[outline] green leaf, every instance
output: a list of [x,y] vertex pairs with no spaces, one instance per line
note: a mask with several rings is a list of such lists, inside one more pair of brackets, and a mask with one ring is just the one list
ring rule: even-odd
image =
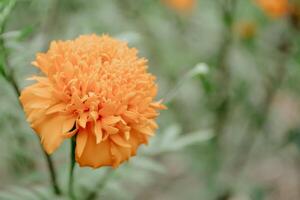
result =
[[200,143],[205,142],[213,138],[213,133],[209,130],[201,130],[185,134],[180,133],[181,131],[180,127],[177,125],[173,125],[168,128],[162,133],[157,135],[151,142],[150,146],[147,146],[149,147],[143,149],[144,154],[148,155],[152,155],[152,156],[160,154],[172,152],[181,150],[191,145],[199,144]]
[[[205,63],[198,63],[190,70],[185,74],[182,77],[177,83],[167,94],[163,99],[165,99],[165,102],[169,102],[175,97],[182,85],[184,85],[186,82],[187,81],[195,77],[200,77],[201,80],[205,81],[206,77],[210,70],[208,65]],[[210,90],[211,88],[210,83],[206,80],[204,88],[206,90]],[[210,85],[207,85],[208,84]]]
[[139,157],[136,159],[132,160],[130,164],[132,164],[132,165],[142,169],[151,171],[164,174],[167,172],[165,167],[163,165],[156,161],[152,159],[145,157]]
[[17,39],[18,41],[22,41],[26,39],[31,36],[34,31],[34,27],[32,26],[28,26],[26,27],[21,30]]
[[[16,0],[5,0],[7,1],[2,1],[0,5],[0,10],[1,8],[0,15],[0,25],[2,29],[3,27],[5,22],[7,18],[11,12],[16,2]],[[4,30],[0,30],[2,31]]]
[[187,134],[184,136],[175,141],[173,145],[171,147],[172,151],[173,151],[185,148],[188,146],[198,144],[198,143],[207,141],[213,138],[213,134],[212,133],[210,130],[201,130],[191,133]]
[[160,145],[164,146],[168,146],[170,143],[171,142],[177,139],[179,136],[181,132],[181,127],[179,125],[175,124],[174,124],[170,126],[163,132],[162,138],[159,140],[161,141]]

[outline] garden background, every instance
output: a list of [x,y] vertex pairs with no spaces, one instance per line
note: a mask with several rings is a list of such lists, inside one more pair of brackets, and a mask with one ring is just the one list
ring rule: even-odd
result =
[[25,79],[39,71],[31,65],[37,52],[43,52],[48,49],[50,41],[73,39],[80,35],[94,33],[98,35],[106,34],[128,42],[129,47],[136,47],[139,51],[139,55],[148,59],[149,71],[156,76],[159,89],[158,99],[163,99],[169,110],[162,111],[158,120],[159,128],[155,136],[150,140],[150,144],[139,149],[138,155],[116,169],[104,167],[95,170],[88,168],[75,167],[75,193],[78,199],[155,200],[300,200],[300,53],[299,49],[300,9],[296,1],[289,1],[293,8],[281,15],[272,13],[253,0],[200,0],[177,6],[170,1],[145,0],[0,0],[0,182],[0,200],[66,199],[69,163],[69,143],[65,142],[52,156],[57,173],[56,180],[63,194],[58,196],[53,192],[45,155],[40,148],[40,142],[26,120],[22,109],[18,101],[18,92],[32,82]]

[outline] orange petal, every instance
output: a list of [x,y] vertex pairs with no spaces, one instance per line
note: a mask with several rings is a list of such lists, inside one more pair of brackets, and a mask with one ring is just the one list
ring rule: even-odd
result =
[[153,120],[148,120],[149,126],[153,129],[157,129],[158,127],[157,123]]
[[88,134],[88,138],[85,147],[81,156],[80,158],[76,153],[76,161],[78,162],[80,166],[89,166],[95,168],[102,166],[111,166],[112,164],[112,156],[110,150],[110,142],[111,141],[107,140],[100,142],[102,143],[96,144],[96,139],[94,135],[95,134]]
[[78,132],[78,128],[76,124],[76,128],[73,130],[67,133],[64,133],[64,138],[68,138],[67,139],[71,138]]
[[46,85],[50,83],[48,78],[40,76],[32,76],[26,79],[27,80],[33,80],[38,81],[38,82]]
[[131,111],[125,111],[122,116],[125,121],[128,122],[137,122],[138,120],[138,113]]
[[33,88],[32,88],[31,92],[35,95],[43,98],[50,99],[52,96],[51,90],[50,90],[49,86],[39,83],[38,83],[33,86],[37,86]]
[[129,131],[125,131],[124,133],[126,141],[127,140],[131,139],[130,138],[130,132]]
[[30,107],[31,108],[46,108],[52,104],[55,103],[50,99],[46,99],[35,95],[32,91],[36,88],[36,84],[32,86],[30,86],[28,87],[23,90],[21,95],[20,98],[19,98],[22,104],[25,109]]
[[86,128],[87,119],[89,114],[90,113],[84,112],[86,113],[82,113],[79,118],[78,121],[79,124],[82,128]]
[[143,113],[143,116],[147,118],[152,119],[157,118],[155,117],[159,116],[159,112],[158,114],[154,109],[147,109],[145,113]]
[[96,143],[99,144],[102,140],[102,134],[103,136],[102,130],[101,121],[96,121],[94,127],[94,133],[96,137]]
[[54,152],[57,149],[64,139],[62,130],[63,124],[69,117],[70,116],[58,115],[46,115],[42,121],[37,125],[33,127],[38,134],[39,132],[40,138],[41,136],[42,143],[47,153],[50,154]]
[[109,116],[108,117],[104,117],[102,120],[102,124],[105,125],[113,125],[120,121],[121,119],[121,117]]
[[115,135],[110,135],[110,140],[111,138],[113,142],[118,145],[122,147],[129,148],[132,146],[118,134],[113,134]]
[[113,161],[112,165],[114,168],[118,167],[121,163],[129,159],[131,154],[131,152],[130,148],[125,148],[115,145],[117,144],[111,143],[111,147],[112,161]]
[[66,107],[66,104],[62,103],[61,103],[54,105],[47,109],[46,114],[50,114],[58,112],[64,111]]
[[161,101],[151,103],[150,106],[156,109],[159,109],[164,110],[168,108],[166,106],[162,104],[162,100],[159,100]]
[[138,144],[147,144],[148,142],[149,136],[140,132],[137,130],[133,130],[131,131],[131,135],[130,139],[133,138],[137,138],[138,142]]
[[110,116],[114,114],[115,110],[115,105],[111,104],[108,104],[104,105],[102,109],[99,110],[99,115],[103,116],[104,117]]
[[67,133],[71,131],[71,130],[74,126],[76,121],[76,116],[71,116],[71,117],[65,120],[63,124],[62,131],[63,133]]
[[122,157],[118,150],[118,148],[115,144],[111,144],[111,148],[112,160],[113,164],[112,162],[113,168],[114,168],[118,167],[122,160]]
[[35,109],[47,109],[49,106],[50,102],[48,101],[49,102],[44,101],[40,101],[37,97],[33,97],[32,102],[28,103],[28,107]]
[[33,64],[39,68],[42,69],[40,70],[46,74],[48,73],[48,69],[51,68],[51,61],[47,58],[46,54],[40,53],[38,53],[37,56],[36,62],[34,63]]
[[154,129],[153,131],[150,127],[146,126],[142,127],[144,126],[137,126],[133,128],[135,128],[135,129],[144,134],[149,136],[153,136],[154,134]]
[[116,115],[119,115],[126,111],[126,110],[128,106],[126,105],[120,105],[116,111]]
[[26,108],[25,110],[27,114],[27,121],[31,123],[32,126],[36,126],[35,125],[40,123],[44,118],[45,117],[45,113],[44,110],[33,109],[31,110]]
[[103,130],[104,128],[105,132],[106,130],[109,135],[114,134],[115,134],[120,130],[116,128],[111,126],[103,126]]
[[76,157],[77,155],[79,159],[80,158],[82,154],[87,142],[88,134],[86,129],[81,129],[78,133],[76,137]]
[[98,116],[98,113],[96,111],[92,111],[88,114],[90,114],[90,116],[94,121],[97,120]]
[[138,132],[137,134],[135,131],[132,131],[131,133],[131,137],[129,138],[129,142],[131,146],[131,155],[136,155],[136,153],[138,146],[142,143],[140,139],[139,138]]

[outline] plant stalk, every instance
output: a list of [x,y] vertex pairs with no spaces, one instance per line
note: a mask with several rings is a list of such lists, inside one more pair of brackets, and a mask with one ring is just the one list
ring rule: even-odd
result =
[[230,47],[233,39],[232,28],[235,20],[236,0],[226,1],[219,1],[222,13],[222,18],[225,24],[224,31],[224,36],[219,52],[217,56],[217,61],[216,66],[218,71],[216,75],[217,87],[217,93],[218,97],[216,99],[218,100],[215,108],[216,110],[216,114],[214,127],[215,127],[216,142],[218,142],[219,138],[222,134],[224,130],[224,125],[226,124],[229,107],[230,100],[229,93],[229,88],[231,76],[229,66],[227,62],[228,56],[230,51]]
[[68,194],[71,200],[76,200],[76,197],[74,193],[74,170],[76,162],[75,161],[75,153],[76,143],[75,138],[71,138],[70,151],[70,166],[69,177],[68,190]]
[[[215,112],[214,131],[214,137],[211,141],[212,149],[212,162],[214,163],[214,167],[209,170],[210,175],[210,179],[208,181],[209,187],[219,190],[220,182],[219,178],[219,174],[222,168],[222,157],[221,155],[222,151],[220,143],[220,139],[224,132],[225,126],[227,122],[230,109],[230,88],[231,76],[230,67],[228,63],[228,59],[232,43],[234,38],[233,37],[232,28],[234,24],[235,20],[235,15],[237,4],[237,0],[220,0],[218,3],[222,15],[222,19],[224,23],[223,38],[219,51],[217,55],[217,59],[215,64],[216,68],[216,75],[215,79],[216,83],[216,90],[215,95],[212,96],[213,100],[213,108]],[[225,191],[218,191],[217,194],[213,194],[213,199],[218,200],[227,200],[229,194]]]
[[[53,190],[53,191],[56,195],[60,196],[62,193],[60,189],[57,181],[56,174],[52,158],[43,150],[43,153],[47,163],[48,168],[50,173],[51,183]],[[42,145],[41,148],[43,149]]]

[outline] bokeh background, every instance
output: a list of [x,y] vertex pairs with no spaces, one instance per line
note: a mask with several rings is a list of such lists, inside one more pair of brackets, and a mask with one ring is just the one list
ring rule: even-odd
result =
[[[91,192],[97,193],[93,199],[132,200],[179,200],[183,199],[198,200],[300,200],[300,63],[299,38],[300,11],[296,1],[290,1],[288,10],[277,0],[265,7],[253,0],[202,0],[186,1],[156,0],[0,0],[0,64],[0,200],[68,199],[63,196],[55,196],[51,190],[46,163],[38,139],[27,123],[18,101],[16,89],[23,88],[32,82],[26,81],[26,77],[39,72],[31,64],[37,52],[46,51],[51,40],[62,40],[73,39],[82,34],[107,34],[128,42],[129,46],[138,48],[140,56],[146,57],[149,61],[149,70],[156,75],[159,88],[159,99],[163,98],[168,108],[159,117],[159,130],[148,146],[143,146],[136,157],[112,171],[105,167],[95,170],[76,167],[75,172],[75,186],[78,199],[85,199],[85,195]],[[69,144],[66,142],[53,156],[58,175],[58,182],[65,192],[68,178],[69,158]]]

